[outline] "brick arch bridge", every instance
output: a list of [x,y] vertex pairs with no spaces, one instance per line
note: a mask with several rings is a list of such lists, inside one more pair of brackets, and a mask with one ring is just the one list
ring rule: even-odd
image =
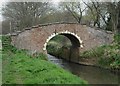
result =
[[24,29],[24,31],[18,31],[18,32],[11,35],[12,41],[12,45],[13,45],[20,49],[26,49],[32,52],[32,53],[39,52],[47,53],[46,47],[49,40],[57,35],[63,35],[70,39],[70,40],[72,44],[72,49],[70,58],[72,58],[74,57],[73,61],[76,61],[78,59],[79,51],[82,52],[86,50],[88,50],[97,46],[103,45],[104,44],[108,44],[112,42],[113,41],[112,36],[113,36],[112,33],[108,32],[110,33],[90,27],[86,26],[87,25],[83,25],[72,23],[54,23],[56,24],[51,24],[39,25]]

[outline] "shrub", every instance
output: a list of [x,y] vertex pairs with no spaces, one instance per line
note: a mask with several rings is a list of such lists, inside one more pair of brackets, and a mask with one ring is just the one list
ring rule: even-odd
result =
[[98,64],[99,65],[104,67],[108,67],[111,68],[109,67],[114,68],[120,68],[120,52],[119,45],[117,44],[114,44],[110,45],[104,45],[100,47],[95,48],[88,51],[86,51],[80,54],[81,57],[86,58],[98,58],[97,62]]
[[57,55],[59,50],[61,46],[60,44],[54,41],[50,41],[47,46],[47,51],[50,55],[51,54]]
[[12,44],[11,46],[11,40],[10,36],[2,36],[2,50],[5,51],[9,50],[14,53],[17,51],[17,47],[16,49]]
[[86,51],[82,53],[80,53],[80,57],[87,58],[99,57],[100,56],[103,54],[104,54],[104,47],[106,46],[102,46],[100,47],[94,48],[90,50]]
[[119,45],[120,43],[120,34],[115,34],[114,37],[114,41],[118,43]]
[[41,60],[48,60],[46,55],[42,53],[40,53],[35,57],[38,58]]

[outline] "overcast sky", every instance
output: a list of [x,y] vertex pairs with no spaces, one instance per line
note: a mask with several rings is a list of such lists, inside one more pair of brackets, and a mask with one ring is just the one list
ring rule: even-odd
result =
[[58,2],[62,0],[0,0],[0,21],[2,21],[2,18],[1,9],[4,5],[5,7],[5,3],[10,1],[11,2],[21,2],[25,1],[34,2],[40,2],[45,1],[43,2],[47,1],[45,2],[51,1],[55,4],[57,5]]
[[[1,1],[0,2],[0,11],[1,11],[1,7],[2,7],[3,0]],[[1,12],[0,13],[0,21],[1,19]]]
[[[6,2],[10,1],[8,0],[0,0],[0,11],[1,11],[2,5],[3,6],[4,6]],[[1,12],[0,13],[0,21],[2,21],[2,16]]]
[[[55,5],[55,2],[57,6],[58,2],[62,1],[63,3],[63,1],[66,2],[80,2],[82,0],[0,0],[0,11],[1,11],[2,5],[3,7],[7,1],[8,3],[9,1],[12,2],[22,2],[26,1],[29,2],[27,1],[32,2],[46,2],[50,1],[51,2],[52,1]],[[112,0],[95,0],[95,1],[104,2],[108,2]],[[0,20],[1,22],[2,18],[1,12],[0,13]],[[111,1],[116,1],[116,2],[120,1],[120,0],[113,0]],[[91,1],[89,0],[83,0],[86,2]],[[93,0],[93,1],[94,1],[94,0]]]

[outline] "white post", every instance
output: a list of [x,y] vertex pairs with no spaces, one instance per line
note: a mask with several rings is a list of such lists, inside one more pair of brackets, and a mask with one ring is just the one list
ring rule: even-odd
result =
[[11,33],[11,20],[10,22],[10,35]]

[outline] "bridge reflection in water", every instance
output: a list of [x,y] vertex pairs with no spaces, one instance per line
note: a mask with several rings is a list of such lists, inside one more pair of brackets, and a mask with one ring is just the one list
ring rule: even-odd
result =
[[67,60],[59,59],[53,56],[48,54],[48,60],[52,61],[54,64],[58,65],[66,70],[67,70],[83,79],[87,81],[88,81],[89,84],[117,84],[119,83],[118,78],[118,74],[114,74],[108,70],[103,69],[91,66],[87,66],[74,63],[66,61]]

